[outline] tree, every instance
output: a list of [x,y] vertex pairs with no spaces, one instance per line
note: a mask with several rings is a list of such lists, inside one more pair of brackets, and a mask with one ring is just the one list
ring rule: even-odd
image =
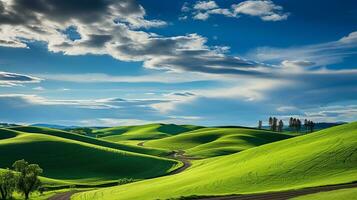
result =
[[259,120],[258,125],[258,129],[262,129],[262,122],[263,121]]
[[16,179],[15,175],[11,170],[7,169],[5,170],[0,172],[0,187],[1,199],[6,200],[4,199],[9,199],[12,197],[12,193],[13,193],[16,187]]
[[315,131],[314,130],[315,123],[313,121],[309,121],[308,124],[310,131],[311,132]]
[[41,183],[38,177],[43,171],[37,164],[30,164],[24,160],[17,160],[13,165],[13,167],[19,174],[17,182],[17,188],[20,192],[24,194],[26,200],[29,199],[29,196],[31,192],[38,190],[41,185]]
[[301,128],[301,123],[300,119],[297,119],[296,122],[296,128],[297,132],[300,132]]
[[281,132],[283,131],[284,124],[282,120],[279,120],[278,127],[278,131]]
[[274,117],[273,120],[272,130],[275,131],[277,131],[278,125],[278,119]]
[[295,126],[293,125],[294,119],[291,117],[290,117],[289,122],[289,128],[291,129]]
[[309,126],[309,122],[306,118],[304,121],[304,126],[306,134],[308,131]]
[[269,121],[270,130],[273,130],[273,118],[271,117],[270,116]]

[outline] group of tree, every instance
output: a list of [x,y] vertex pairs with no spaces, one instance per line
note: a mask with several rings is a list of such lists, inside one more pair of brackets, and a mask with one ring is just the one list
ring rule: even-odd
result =
[[11,199],[12,195],[15,190],[24,195],[25,200],[29,199],[30,193],[40,189],[41,183],[39,179],[39,175],[44,171],[36,164],[30,164],[24,160],[18,160],[12,165],[13,169],[7,169],[0,171],[0,189],[1,199],[5,200],[7,199]]
[[[280,120],[275,117],[269,117],[269,126],[270,130],[280,132],[282,132],[284,127],[284,123],[280,118]],[[289,120],[289,128],[297,132],[300,132],[302,127],[302,123],[300,119],[291,117]],[[306,133],[309,132],[313,132],[314,130],[315,123],[313,121],[305,119],[304,122],[303,126],[304,126]],[[262,125],[263,123],[260,119],[258,123],[258,128],[261,129],[262,129],[263,125]]]
[[269,124],[270,130],[280,132],[284,131],[283,130],[284,124],[282,120],[279,120],[275,117],[270,117],[269,120]]
[[[302,127],[302,123],[300,119],[295,118],[291,117],[289,120],[289,128],[296,131],[296,132],[300,132]],[[304,125],[305,131],[306,133],[311,132],[315,131],[314,130],[315,123],[313,121],[305,119],[304,122],[303,127]]]

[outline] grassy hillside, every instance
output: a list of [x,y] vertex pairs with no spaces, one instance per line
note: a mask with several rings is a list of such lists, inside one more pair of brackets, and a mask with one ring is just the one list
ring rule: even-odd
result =
[[234,153],[254,147],[273,142],[289,138],[292,136],[269,131],[243,128],[203,128],[201,129],[157,140],[153,140],[145,143],[145,146],[175,150],[179,149],[181,150],[185,150],[187,155],[206,158],[211,157],[230,154]]
[[[142,147],[134,145],[120,144],[115,143],[94,138],[89,137],[77,134],[56,129],[44,128],[40,127],[24,126],[19,126],[11,128],[11,130],[15,130],[25,132],[37,134],[42,134],[54,136],[72,140],[74,140],[87,143],[115,149],[119,150],[123,150],[133,152],[144,154],[152,155],[156,155],[160,156],[169,154],[171,152],[166,150],[160,149],[150,148],[146,147]],[[1,135],[0,133],[0,137],[1,139]]]
[[276,142],[249,149],[235,154],[195,162],[194,166],[183,172],[175,175],[148,180],[121,186],[113,187],[77,194],[72,198],[75,200],[89,200],[142,199],[164,199],[184,196],[199,195],[219,195],[251,193],[285,190],[317,186],[331,184],[336,184],[357,181],[357,123],[352,123],[327,129],[307,135]]
[[202,128],[198,126],[187,125],[165,124],[146,124],[148,125],[130,126],[124,126],[108,128],[96,130],[93,133],[106,140],[115,142],[123,140],[148,140],[162,138],[174,135],[193,130]]
[[357,198],[357,188],[351,188],[349,189],[343,189],[326,192],[324,192],[308,195],[303,196],[291,199],[292,200],[356,200]]
[[[47,182],[69,183],[84,184],[98,184],[115,181],[121,178],[126,178],[141,179],[163,175],[177,167],[178,162],[171,160],[119,150],[105,146],[100,146],[100,144],[106,144],[100,141],[96,144],[80,140],[78,136],[66,135],[66,137],[60,137],[54,136],[60,132],[53,132],[48,134],[40,133],[42,134],[34,133],[22,132],[18,130],[29,130],[25,127],[14,130],[0,129],[0,135],[15,136],[9,138],[0,140],[0,168],[4,168],[11,167],[12,163],[17,160],[24,159],[31,163],[38,163],[44,170],[43,176],[47,178]],[[37,128],[31,128],[32,131]]]

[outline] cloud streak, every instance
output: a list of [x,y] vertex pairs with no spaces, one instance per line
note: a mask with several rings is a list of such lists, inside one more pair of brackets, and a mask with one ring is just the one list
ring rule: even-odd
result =
[[357,54],[357,32],[351,32],[351,33],[335,41],[328,42],[317,44],[286,48],[260,47],[248,53],[247,57],[256,60],[263,62],[279,62],[283,60],[303,60],[311,62],[314,62],[314,65],[319,66],[337,63],[342,61],[345,58]]
[[39,78],[27,75],[20,74],[8,72],[1,72],[0,70],[0,87],[4,87],[21,86],[22,84],[31,83],[37,83],[41,81],[41,79]]

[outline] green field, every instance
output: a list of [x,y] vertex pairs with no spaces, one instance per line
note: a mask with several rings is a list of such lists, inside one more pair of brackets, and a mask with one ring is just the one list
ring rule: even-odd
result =
[[356,122],[327,129],[306,135],[271,143],[233,154],[209,159],[194,161],[193,166],[181,173],[175,175],[146,180],[126,185],[106,188],[77,194],[73,196],[73,200],[126,199],[161,199],[176,198],[184,196],[201,195],[221,195],[255,193],[286,190],[326,185],[352,182],[357,180],[357,124]]
[[145,143],[145,146],[174,150],[185,150],[186,154],[190,156],[202,158],[207,158],[217,156],[230,154],[242,151],[251,148],[265,144],[289,138],[293,136],[269,131],[243,128],[203,128],[196,130],[165,138],[156,140],[152,140]]
[[342,189],[333,191],[317,193],[315,194],[307,195],[291,199],[292,200],[356,200],[357,198],[357,188],[352,188],[350,189]]
[[[270,131],[239,127],[204,127],[184,125],[160,124],[155,124],[98,129],[94,132],[98,139],[55,129],[26,126],[20,126],[9,128],[0,128],[0,168],[9,168],[15,160],[25,159],[30,162],[39,164],[44,170],[41,180],[47,186],[62,186],[77,185],[91,187],[109,183],[113,184],[123,178],[130,178],[138,181],[126,185],[95,189],[73,195],[72,200],[159,199],[165,199],[195,196],[209,196],[239,194],[248,194],[295,189],[352,182],[357,180],[357,122],[355,122],[304,135],[279,133]],[[350,199],[357,191],[353,189],[346,189],[303,196],[295,199],[325,199],[334,197],[340,199]],[[191,166],[178,174],[172,175],[166,174],[184,165],[171,153],[179,150],[185,152],[185,157],[198,159],[191,160]],[[34,194],[33,199],[45,199],[61,191],[51,191],[42,196]],[[139,142],[144,143],[144,147],[138,146]],[[16,199],[22,198],[15,194]]]
[[44,182],[57,185],[68,184],[96,185],[110,182],[114,182],[122,178],[142,179],[159,176],[165,174],[182,164],[176,161],[158,157],[121,150],[120,145],[81,136],[56,130],[35,128],[36,127],[18,127],[13,129],[0,129],[1,140],[0,141],[0,168],[10,168],[13,162],[17,160],[24,159],[32,163],[39,164],[44,170]]

